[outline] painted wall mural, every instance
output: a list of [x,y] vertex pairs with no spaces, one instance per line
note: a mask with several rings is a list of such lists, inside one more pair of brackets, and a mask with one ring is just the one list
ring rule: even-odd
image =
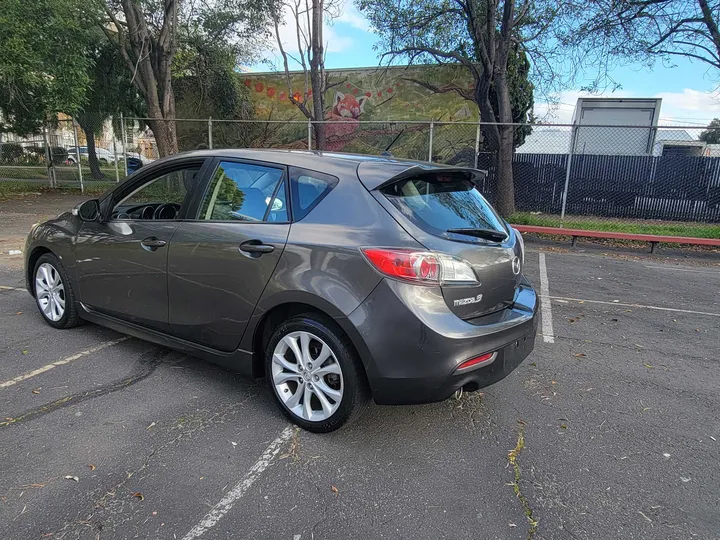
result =
[[[326,70],[331,87],[325,95],[326,109],[323,117],[330,122],[326,129],[328,150],[379,153],[390,147],[396,155],[403,154],[407,157],[423,157],[420,148],[427,147],[427,125],[401,124],[405,121],[435,121],[439,122],[478,121],[477,107],[454,92],[436,93],[413,81],[423,81],[445,89],[456,86],[466,89],[472,89],[472,79],[465,69],[454,66],[397,66],[388,68],[378,68]],[[302,73],[292,73],[290,90],[283,73],[246,73],[241,75],[255,109],[255,115],[258,120],[290,120],[305,121],[304,117],[288,98],[290,91],[296,100],[303,100],[304,77]],[[285,135],[284,147],[300,147],[307,134],[300,125],[288,126],[282,130]],[[297,145],[292,140],[293,136],[298,138]],[[474,128],[467,131],[474,133]]]
[[[477,118],[477,109],[454,92],[436,94],[409,79],[414,79],[428,82],[440,87],[447,87],[454,84],[464,88],[472,88],[472,80],[465,69],[454,66],[395,66],[387,68],[337,69],[327,71],[329,83],[333,85],[326,94],[326,116],[329,120],[352,116],[364,120],[425,120],[448,121]],[[257,116],[262,119],[303,120],[302,116],[288,99],[288,89],[283,72],[271,73],[246,73],[242,75],[256,109]],[[304,74],[291,73],[292,93],[296,99],[301,100],[304,87]]]

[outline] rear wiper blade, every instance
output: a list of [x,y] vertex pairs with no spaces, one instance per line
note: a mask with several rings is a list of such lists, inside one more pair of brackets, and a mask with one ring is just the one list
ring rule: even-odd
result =
[[446,232],[471,236],[494,241],[504,241],[508,235],[503,232],[491,229],[458,228],[447,229]]

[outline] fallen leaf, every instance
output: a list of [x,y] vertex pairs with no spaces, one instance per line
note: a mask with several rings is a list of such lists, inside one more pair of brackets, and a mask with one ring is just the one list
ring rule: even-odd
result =
[[577,320],[573,318],[569,318],[568,321],[571,323],[573,323]]
[[531,362],[530,365],[534,367],[538,367],[537,366],[536,362]]
[[584,304],[584,301],[581,300],[577,302],[580,304]]
[[336,498],[339,494],[339,491],[337,487],[333,485],[331,485],[331,491],[335,494]]
[[655,367],[653,366],[652,365],[648,363],[647,363],[642,364],[647,368],[649,369],[653,369]]
[[36,388],[38,389],[33,389],[32,392],[34,394],[40,394],[41,387]]
[[565,424],[561,424],[560,427],[562,429],[567,429],[567,425]]
[[72,480],[76,482],[79,482],[79,478],[76,476],[66,475],[68,476],[64,476],[65,479]]
[[21,352],[23,355],[27,355],[28,353],[28,351],[26,350],[22,350]]
[[94,464],[88,464],[88,466],[92,472],[93,471],[97,468],[96,467]]
[[145,500],[144,499],[144,497],[142,493],[140,492],[136,492],[131,495],[141,501]]
[[552,380],[551,383],[552,385],[556,385],[558,383],[554,380]]
[[15,315],[20,315],[24,312],[21,311],[19,311],[15,313],[17,314]]
[[582,357],[586,357],[586,354],[584,353],[575,353],[574,356],[578,358]]

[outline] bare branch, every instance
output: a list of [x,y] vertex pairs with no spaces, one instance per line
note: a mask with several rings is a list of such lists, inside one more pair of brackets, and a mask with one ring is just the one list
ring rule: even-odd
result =
[[466,89],[462,88],[457,85],[452,83],[441,86],[438,86],[431,83],[413,78],[409,78],[403,77],[402,79],[419,85],[437,94],[448,93],[452,92],[456,93],[464,99],[474,102],[474,94]]

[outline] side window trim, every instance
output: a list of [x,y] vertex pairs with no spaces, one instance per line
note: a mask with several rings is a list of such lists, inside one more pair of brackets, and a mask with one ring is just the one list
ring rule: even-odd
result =
[[[205,171],[200,182],[195,189],[195,193],[188,204],[188,211],[183,220],[210,223],[265,224],[286,224],[292,222],[292,206],[290,200],[290,195],[288,167],[284,165],[276,163],[225,156],[221,156],[206,160]],[[244,221],[204,220],[200,214],[202,209],[203,203],[212,186],[212,182],[222,162],[227,162],[252,165],[277,169],[283,172],[273,194],[273,200],[277,195],[279,185],[284,185],[286,201],[288,208],[288,221],[278,222],[272,222],[266,221],[269,209],[273,201],[272,199],[266,211],[262,221]]]
[[270,201],[266,209],[262,219],[263,222],[267,222],[269,216],[276,198],[278,194],[280,187],[283,186],[284,188],[285,176],[284,171],[283,174],[280,179],[280,180],[275,187],[271,196]]

